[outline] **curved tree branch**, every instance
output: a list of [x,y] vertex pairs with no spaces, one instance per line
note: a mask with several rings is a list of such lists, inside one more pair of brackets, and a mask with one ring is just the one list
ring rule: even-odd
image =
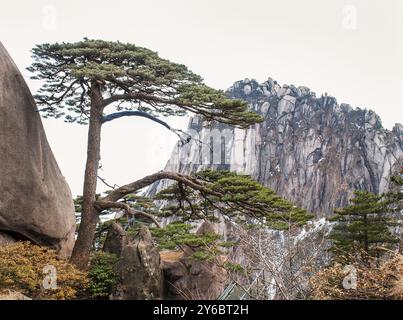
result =
[[[146,103],[154,103],[158,104],[176,106],[188,112],[195,113],[203,116],[207,119],[213,120],[235,126],[237,126],[237,121],[227,119],[225,115],[221,114],[208,103],[206,103],[196,106],[190,103],[186,103],[181,101],[174,97],[168,98],[146,93],[142,92],[130,92],[130,91],[123,94],[116,94],[110,97],[103,100],[103,106],[105,107],[115,102],[120,101],[126,101],[137,100],[142,101]],[[251,125],[249,124],[243,126],[239,126],[245,129]]]
[[128,215],[137,216],[141,216],[146,218],[150,220],[159,228],[161,228],[161,226],[154,216],[145,212],[133,209],[128,204],[121,202],[104,201],[100,200],[101,201],[96,201],[94,204],[95,208],[99,211],[108,210],[106,209],[116,208],[125,210]]
[[160,119],[149,114],[145,112],[136,110],[129,110],[127,111],[123,111],[110,114],[102,117],[102,123],[103,123],[117,119],[122,117],[131,116],[135,116],[144,117],[160,124],[170,130],[173,130],[168,124]]
[[172,172],[162,171],[157,173],[150,175],[131,183],[123,186],[113,191],[108,195],[100,200],[103,201],[110,201],[115,202],[127,195],[133,193],[146,187],[157,181],[165,179],[181,182],[185,185],[199,191],[214,195],[221,196],[221,194],[217,193],[203,185],[203,184],[192,177],[187,175],[183,175],[178,173]]
[[187,140],[183,139],[179,133],[183,131],[179,130],[178,130],[171,127],[165,122],[162,120],[145,112],[136,110],[129,110],[127,111],[123,111],[110,114],[102,117],[102,123],[108,122],[116,119],[128,116],[137,116],[146,118],[155,122],[163,126],[177,135],[182,142],[183,144],[189,142],[187,138]]

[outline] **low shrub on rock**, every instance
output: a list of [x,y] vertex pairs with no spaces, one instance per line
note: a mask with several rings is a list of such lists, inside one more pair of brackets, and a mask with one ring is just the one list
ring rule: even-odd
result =
[[90,281],[89,286],[89,292],[90,298],[95,299],[108,299],[117,280],[118,276],[114,269],[115,265],[119,258],[114,254],[109,253],[101,251],[99,251],[92,254],[90,266],[89,271],[89,277]]
[[[80,271],[73,265],[64,260],[58,258],[56,251],[33,244],[29,242],[18,242],[11,245],[0,247],[0,290],[14,290],[34,299],[58,299],[58,300],[83,298],[85,296],[88,284],[88,279],[86,273]],[[46,285],[50,279],[54,279],[53,285]]]

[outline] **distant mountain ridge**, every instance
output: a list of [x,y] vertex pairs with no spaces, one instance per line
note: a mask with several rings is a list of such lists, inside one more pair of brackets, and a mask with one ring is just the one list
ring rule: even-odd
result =
[[[258,181],[290,200],[314,213],[319,217],[332,214],[335,208],[346,206],[355,189],[362,189],[378,193],[388,191],[390,177],[403,162],[403,126],[397,123],[392,131],[383,128],[380,117],[370,110],[354,109],[346,104],[339,105],[334,97],[323,95],[319,97],[308,88],[285,85],[281,86],[270,77],[265,83],[247,79],[235,82],[227,91],[229,97],[247,101],[252,109],[262,115],[265,120],[247,130],[235,129],[227,125],[215,124],[207,129],[198,117],[191,118],[187,132],[194,138],[189,143],[175,148],[165,170],[189,173],[208,168],[226,169],[249,174]],[[167,185],[168,181],[162,181],[152,186],[148,192],[153,194]]]

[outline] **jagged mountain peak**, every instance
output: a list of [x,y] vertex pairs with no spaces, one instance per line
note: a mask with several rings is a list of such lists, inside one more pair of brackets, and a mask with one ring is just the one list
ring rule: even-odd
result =
[[[326,107],[335,112],[347,113],[351,114],[349,119],[357,123],[368,123],[378,128],[382,128],[382,122],[380,117],[373,110],[365,108],[352,108],[350,104],[344,103],[338,104],[337,99],[327,93],[324,93],[319,96],[309,88],[305,86],[299,86],[284,84],[283,85],[269,77],[265,82],[260,83],[255,79],[246,78],[246,79],[237,81],[230,87],[226,91],[228,95],[234,98],[242,99],[252,103],[262,103],[267,102],[271,99],[283,100],[288,100],[292,102],[305,101],[309,99],[314,102],[316,102],[317,107]],[[396,126],[402,126],[401,124],[397,123]]]
[[[380,117],[372,110],[353,108],[347,104],[338,104],[336,98],[325,94],[318,96],[307,87],[290,85],[282,85],[270,78],[262,83],[247,79],[235,82],[227,91],[228,97],[246,100],[251,108],[264,117],[264,122],[252,126],[246,131],[219,124],[205,129],[199,116],[190,120],[188,132],[194,138],[189,144],[175,149],[165,169],[188,173],[206,168],[227,169],[252,175],[255,179],[288,199],[320,216],[332,214],[335,208],[345,206],[353,195],[354,190],[362,189],[378,193],[388,190],[390,177],[403,161],[403,126],[398,123],[392,131],[383,128]],[[151,192],[155,192],[164,186],[164,183],[152,187]]]

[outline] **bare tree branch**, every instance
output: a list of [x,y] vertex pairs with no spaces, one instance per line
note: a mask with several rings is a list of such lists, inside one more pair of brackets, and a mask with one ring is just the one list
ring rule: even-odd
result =
[[108,210],[106,209],[116,208],[125,210],[128,215],[135,216],[141,216],[146,218],[150,220],[159,228],[161,228],[161,226],[154,216],[145,212],[133,209],[127,204],[122,202],[100,201],[96,201],[94,204],[95,208],[99,211]]
[[[189,134],[183,132],[182,130],[173,128],[167,123],[164,121],[146,112],[137,110],[125,110],[127,111],[123,111],[114,113],[102,117],[102,123],[108,122],[116,119],[124,117],[133,116],[143,117],[155,122],[163,126],[178,136],[181,141],[183,145],[189,142],[193,139]],[[188,136],[185,140],[179,133],[183,133]]]
[[114,190],[116,190],[117,186],[118,188],[119,186],[115,184],[114,186],[113,184],[113,186],[106,181],[107,180],[103,178],[98,175],[97,176],[100,181],[101,179],[102,184],[103,183],[110,188]]
[[142,111],[134,110],[126,110],[128,111],[123,111],[114,113],[104,116],[103,115],[102,121],[103,123],[117,119],[123,117],[131,116],[135,116],[144,117],[160,124],[167,128],[167,129],[172,130],[172,128],[165,122],[158,118],[153,116],[148,113]]
[[161,171],[157,173],[150,175],[126,185],[123,186],[113,191],[108,195],[100,200],[105,201],[110,201],[115,202],[127,195],[133,193],[146,187],[157,181],[165,179],[181,182],[185,185],[190,187],[196,190],[201,191],[207,194],[222,196],[221,194],[210,189],[205,186],[200,182],[190,176],[172,172]]

